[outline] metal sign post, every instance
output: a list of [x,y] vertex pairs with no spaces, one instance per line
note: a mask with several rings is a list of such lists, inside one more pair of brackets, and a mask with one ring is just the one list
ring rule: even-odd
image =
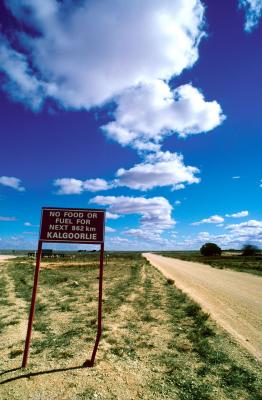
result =
[[46,242],[65,243],[73,243],[100,244],[99,286],[98,301],[98,319],[96,339],[92,354],[91,359],[84,362],[83,366],[90,367],[94,365],[96,355],[102,331],[102,302],[103,280],[104,246],[104,234],[105,214],[105,210],[89,209],[55,208],[44,207],[42,209],[40,235],[38,243],[38,248],[36,260],[36,264],[29,317],[22,364],[23,369],[27,366],[33,324],[38,283],[42,250],[42,243]]
[[39,276],[40,264],[42,249],[42,243],[40,240],[38,243],[38,248],[36,262],[36,266],[35,271],[33,288],[32,295],[30,310],[28,322],[27,332],[24,351],[23,359],[22,363],[22,367],[25,368],[27,364],[30,345],[32,329],[33,322],[35,310],[36,296],[37,292],[38,280]]
[[98,307],[98,315],[97,334],[96,339],[94,347],[92,354],[91,360],[86,360],[83,366],[90,367],[94,365],[95,358],[99,343],[102,331],[102,301],[103,281],[103,271],[104,251],[104,244],[101,244],[100,254],[100,258],[99,279],[99,286]]

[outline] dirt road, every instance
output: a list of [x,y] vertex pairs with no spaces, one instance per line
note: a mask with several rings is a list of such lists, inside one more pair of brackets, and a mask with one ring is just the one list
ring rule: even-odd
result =
[[175,285],[186,293],[193,299],[201,305],[203,309],[225,329],[231,334],[247,349],[258,359],[262,362],[262,277],[244,273],[227,270],[221,270],[199,263],[178,260],[149,253],[144,253],[144,255],[151,264],[157,268],[167,277],[175,280]]
[[16,256],[10,255],[0,255],[0,262],[2,262],[12,258],[16,258]]

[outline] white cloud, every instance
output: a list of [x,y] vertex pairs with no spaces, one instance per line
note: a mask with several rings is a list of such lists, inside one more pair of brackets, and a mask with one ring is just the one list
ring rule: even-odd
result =
[[176,200],[175,203],[175,205],[180,205],[181,203],[181,201],[180,200]]
[[244,8],[246,20],[245,21],[245,31],[250,32],[257,26],[262,15],[262,1],[260,0],[239,0],[239,4],[240,8]]
[[25,189],[21,184],[21,180],[17,178],[13,177],[1,176],[0,179],[0,184],[4,185],[5,186],[10,187],[16,190],[20,191],[24,191]]
[[56,186],[59,188],[57,192],[57,194],[63,195],[76,194],[80,194],[85,191],[88,191],[93,192],[107,190],[111,188],[112,187],[108,182],[103,179],[98,178],[94,179],[90,179],[83,181],[78,179],[72,178],[62,178],[60,179],[56,179],[54,182],[54,186]]
[[[131,229],[127,230],[123,232],[125,235],[128,235],[132,237],[136,240],[142,241],[140,242],[143,243],[153,242],[155,244],[162,245],[166,246],[172,242],[170,240],[163,237],[161,235],[164,231],[160,229],[152,229],[145,227],[141,227],[143,228]],[[175,235],[171,234],[170,236],[174,237]]]
[[[178,189],[182,182],[189,184],[201,182],[199,178],[194,175],[200,171],[195,167],[189,166],[185,166],[183,162],[183,156],[176,153],[171,153],[167,151],[149,155],[144,163],[137,164],[128,170],[122,168],[117,171],[116,176],[117,176],[116,185],[121,186],[126,186],[133,189],[142,190],[147,190],[155,187],[172,186],[174,190]],[[183,183],[181,187],[185,187]]]
[[[128,235],[133,236],[136,238],[147,239],[147,236],[145,236],[145,230],[144,230],[140,228],[131,228],[133,229],[129,229],[125,231],[124,230],[124,234]],[[147,229],[146,232],[147,233],[148,233]],[[154,233],[153,230],[152,233]]]
[[[159,232],[154,233],[154,230],[149,230],[141,228],[135,229],[129,229],[123,233],[133,238],[133,241],[130,240],[129,247],[134,247],[137,249],[158,249],[185,249],[199,249],[205,242],[213,242],[217,244],[222,248],[242,248],[244,244],[251,243],[260,247],[262,246],[262,221],[251,220],[240,224],[228,225],[226,228],[229,233],[221,234],[215,234],[205,231],[200,232],[193,236],[178,236],[173,240],[163,238]],[[174,237],[173,233],[167,233],[170,238]]]
[[232,179],[240,179],[240,176],[233,176]]
[[242,211],[240,212],[239,212],[231,214],[227,214],[225,215],[226,217],[237,218],[245,217],[249,215],[249,212],[247,211]]
[[39,227],[39,225],[35,224],[37,225],[35,225],[29,222],[25,222],[24,225],[24,226],[29,227]]
[[111,227],[107,226],[106,225],[105,230],[107,233],[111,233],[116,232],[116,229],[115,229]]
[[109,211],[114,213],[126,215],[127,214],[139,214],[141,217],[140,221],[143,228],[148,227],[154,228],[159,230],[168,229],[176,223],[171,217],[172,207],[168,201],[168,200],[163,197],[143,198],[145,197],[109,196],[96,196],[90,200],[90,203],[93,203],[101,205],[109,205]]
[[106,218],[109,219],[115,219],[113,220],[120,218],[120,215],[112,213],[108,211],[106,213]]
[[17,100],[28,101],[36,109],[46,97],[50,96],[64,107],[88,109],[95,105],[100,105],[126,88],[153,79],[162,79],[167,80],[193,65],[198,58],[198,46],[203,33],[204,7],[199,0],[176,1],[170,0],[135,0],[128,2],[117,0],[104,1],[58,2],[54,0],[7,0],[6,5],[22,23],[39,32],[38,36],[30,36],[29,32],[15,35],[21,41],[25,54],[12,49],[5,39],[1,40],[5,53],[2,57],[2,69],[8,77],[7,89]]
[[127,239],[120,236],[108,236],[107,240],[106,241],[106,249],[115,250],[128,250],[132,249],[133,246],[131,245],[134,244]]
[[261,182],[259,186],[262,187],[262,180],[259,182]]
[[63,178],[59,179],[56,179],[54,182],[54,186],[60,187],[59,188],[57,194],[79,194],[83,192],[83,182],[80,180],[72,178]]
[[16,217],[10,217],[0,216],[0,221],[8,221],[6,222],[12,221],[16,221],[17,220]]
[[198,249],[206,242],[213,242],[219,245],[222,249],[229,248],[234,248],[238,249],[243,247],[244,244],[249,243],[262,247],[262,221],[251,220],[238,224],[232,224],[225,227],[228,233],[224,234],[212,234],[208,232],[199,232],[195,237],[189,236],[183,237],[181,241],[176,243],[177,247],[181,249]]
[[111,188],[113,186],[106,181],[103,179],[97,178],[95,179],[89,179],[85,181],[83,181],[83,190],[93,192],[107,190]]
[[[172,90],[166,83],[172,78],[181,74],[184,69],[192,67],[198,58],[198,47],[204,32],[204,7],[200,0],[149,0],[125,2],[121,0],[68,2],[59,2],[55,0],[8,0],[6,5],[20,22],[20,30],[24,26],[30,27],[24,32],[14,32],[18,44],[13,48],[6,38],[0,37],[2,69],[6,76],[5,89],[15,99],[23,102],[35,109],[39,109],[46,98],[53,98],[61,107],[88,110],[95,106],[102,106],[109,101],[116,101],[115,120],[102,127],[109,136],[124,146],[132,146],[140,152],[160,152],[161,143],[166,136],[176,133],[182,137],[211,130],[223,122],[224,117],[220,105],[215,101],[206,101],[202,93],[190,84],[184,85]],[[173,154],[173,160],[158,160],[153,163],[148,160],[128,170],[120,169],[117,173],[117,184],[146,190],[152,187],[171,185],[174,191],[182,189],[188,184],[200,182],[195,176],[197,168],[183,165],[183,157]],[[114,183],[109,183],[102,179],[89,179],[85,181],[73,178],[63,178],[54,180],[54,185],[58,187],[58,194],[79,194],[87,190],[92,192],[110,189]],[[30,35],[31,28],[39,34]]]
[[142,84],[127,90],[117,97],[117,107],[114,114],[115,120],[102,127],[109,137],[124,146],[128,145],[140,150],[155,151],[159,149],[159,144],[165,137],[175,133],[182,137],[185,137],[190,134],[196,134],[209,131],[221,124],[225,117],[219,104],[215,101],[207,102],[201,92],[189,84],[181,86],[172,91],[166,82],[156,80]]
[[226,229],[231,231],[240,235],[261,235],[262,233],[262,221],[252,220],[251,220],[237,224],[231,224],[226,226]]
[[203,219],[200,221],[192,223],[191,225],[198,225],[207,223],[211,224],[209,223],[215,224],[224,222],[224,218],[218,215],[214,215],[208,218],[204,219]]
[[172,189],[174,190],[172,191],[175,191],[185,189],[185,185],[183,184],[175,184]]
[[211,235],[210,234],[209,232],[205,231],[201,232],[198,233],[196,238],[201,241],[205,241],[209,240]]
[[43,102],[43,98],[51,94],[53,85],[42,81],[37,78],[30,67],[26,56],[12,49],[6,39],[0,34],[0,70],[6,74],[6,80],[3,84],[3,87],[15,101],[20,101],[28,105],[34,110],[36,110],[40,108]]
[[97,191],[108,190],[114,187],[118,187],[125,186],[133,189],[145,191],[156,187],[171,186],[173,190],[177,190],[185,188],[185,184],[200,183],[200,178],[194,175],[200,172],[196,167],[186,166],[183,161],[183,156],[177,153],[163,152],[153,153],[147,155],[144,162],[135,165],[129,169],[120,168],[116,173],[116,178],[112,182],[108,182],[102,179],[89,179],[84,181],[73,178],[66,178],[56,179],[53,184],[59,188],[56,194],[80,194],[86,191],[94,192]]
[[262,221],[252,220],[251,220],[237,224],[231,224],[226,226],[225,229],[230,233],[226,235],[222,235],[221,240],[224,246],[233,244],[238,247],[242,247],[246,243],[251,243],[256,245],[260,247],[262,246]]

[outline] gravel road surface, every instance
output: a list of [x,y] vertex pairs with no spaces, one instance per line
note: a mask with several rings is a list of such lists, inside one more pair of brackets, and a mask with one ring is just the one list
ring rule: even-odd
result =
[[262,361],[262,277],[236,271],[216,269],[204,264],[179,260],[150,253],[144,253],[143,255],[151,264],[157,268],[168,278],[174,279],[175,285],[186,293],[193,299],[200,304],[205,311],[209,313],[212,318],[232,335],[251,353],[259,360]]

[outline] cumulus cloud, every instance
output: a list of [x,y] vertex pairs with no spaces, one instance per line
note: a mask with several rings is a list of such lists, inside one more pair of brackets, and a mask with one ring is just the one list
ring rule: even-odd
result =
[[151,151],[155,151],[159,150],[159,144],[166,136],[176,133],[181,137],[185,137],[190,134],[196,134],[209,131],[221,124],[225,117],[219,104],[215,101],[207,102],[200,91],[189,84],[183,85],[172,91],[166,82],[155,80],[128,89],[117,97],[117,107],[114,114],[115,120],[103,126],[102,128],[110,138],[118,142],[123,146],[131,146],[141,151],[146,150]]
[[16,217],[12,217],[0,216],[0,221],[5,221],[7,222],[12,221],[16,221],[17,220]]
[[218,215],[214,215],[208,218],[204,219],[203,219],[200,221],[192,223],[191,225],[198,225],[207,223],[210,224],[216,224],[224,222],[224,218]]
[[240,235],[262,235],[262,221],[252,220],[251,220],[237,224],[231,224],[226,226],[226,229],[231,231]]
[[[119,0],[102,1],[60,2],[53,0],[11,0],[5,1],[6,5],[20,22],[38,32],[38,36],[23,32],[16,33],[16,37],[25,49],[23,53],[10,47],[5,38],[0,40],[4,50],[2,68],[9,82],[5,88],[18,100],[24,101],[27,97],[34,108],[38,106],[47,97],[52,97],[65,108],[88,109],[93,106],[100,105],[126,88],[153,79],[167,80],[193,65],[198,58],[198,46],[203,33],[204,8],[200,0],[175,1],[171,0],[149,0],[126,2]],[[9,72],[9,64],[18,61],[14,70]]]
[[120,218],[120,215],[112,213],[108,211],[106,213],[106,218],[109,219],[115,219],[113,220]]
[[[145,228],[141,227],[143,228],[131,229],[127,230],[123,232],[125,235],[128,235],[136,239],[141,240],[142,243],[153,242],[155,243],[153,244],[163,245],[165,246],[171,243],[171,240],[163,237],[161,235],[164,231],[160,229],[154,229],[154,230],[144,227]],[[171,236],[174,237],[174,235]]]
[[39,227],[39,225],[35,225],[29,222],[25,222],[24,225],[24,226],[29,227]]
[[12,49],[6,39],[0,34],[0,71],[6,74],[6,79],[3,84],[3,89],[16,101],[20,101],[30,106],[34,111],[40,108],[43,102],[43,98],[52,94],[53,84],[39,80],[34,74],[32,68],[30,68],[27,57],[23,54]]
[[83,190],[93,192],[107,190],[111,188],[113,186],[106,181],[103,179],[97,178],[95,179],[89,179],[85,181],[83,181]]
[[59,188],[57,192],[57,194],[79,194],[83,192],[83,182],[80,180],[72,178],[62,178],[60,179],[56,179],[54,182],[54,186],[56,186]]
[[80,194],[84,192],[84,191],[88,191],[93,192],[106,190],[110,189],[112,187],[108,182],[103,179],[98,178],[94,179],[89,179],[84,181],[73,178],[62,178],[60,179],[56,179],[53,184],[59,188],[57,192],[57,194],[63,195],[74,194]]
[[257,26],[262,15],[262,1],[260,0],[239,0],[239,6],[245,10],[245,31],[250,32]]
[[[5,5],[19,22],[20,31],[14,34],[16,40],[12,42],[4,36],[0,36],[0,67],[5,76],[4,88],[14,99],[25,103],[34,109],[39,109],[47,98],[54,100],[62,107],[66,108],[90,110],[93,106],[101,106],[110,101],[115,101],[114,120],[102,127],[108,136],[124,146],[131,146],[141,153],[150,152],[160,153],[162,158],[161,145],[164,138],[174,133],[182,137],[209,131],[221,124],[224,118],[220,105],[215,101],[206,101],[201,91],[189,84],[171,90],[167,82],[172,78],[181,74],[184,69],[192,67],[198,58],[198,47],[204,32],[204,7],[200,0],[149,0],[125,2],[118,0],[103,1],[59,2],[55,0],[8,0]],[[169,160],[147,160],[127,170],[119,168],[115,182],[109,183],[102,179],[89,179],[85,181],[73,178],[61,178],[54,181],[58,194],[78,194],[88,191],[92,192],[109,189],[117,185],[146,190],[159,186],[171,186],[173,190],[183,189],[186,184],[198,183],[200,179],[194,175],[200,171],[195,167],[185,166],[181,154],[169,155]]]
[[247,243],[251,243],[260,247],[262,246],[262,221],[251,220],[237,224],[231,224],[226,226],[225,229],[229,232],[221,235],[211,235],[211,239],[223,247],[231,246],[233,247],[240,248]]
[[245,217],[249,215],[249,212],[247,211],[242,211],[240,212],[239,212],[231,214],[227,214],[225,215],[226,217],[237,218]]
[[139,197],[117,196],[96,196],[90,200],[90,203],[109,206],[109,212],[126,215],[129,214],[138,214],[141,216],[140,220],[142,228],[149,227],[154,227],[154,229],[168,229],[173,226],[175,222],[172,218],[171,214],[172,210],[172,207],[168,200],[163,197],[155,197],[149,198]]
[[115,229],[111,227],[107,226],[106,225],[105,230],[107,233],[111,233],[116,232],[116,229]]
[[[200,90],[189,84],[171,90],[167,82],[185,69],[192,67],[198,58],[198,47],[204,32],[204,7],[200,0],[142,0],[127,1],[117,0],[91,2],[87,0],[62,2],[54,0],[6,0],[6,6],[17,20],[20,31],[14,33],[15,40],[11,42],[4,36],[0,37],[0,67],[5,76],[4,89],[16,100],[25,103],[34,109],[39,109],[48,97],[62,107],[66,108],[90,110],[93,106],[102,106],[109,101],[115,101],[114,120],[103,126],[103,130],[113,139],[124,146],[131,146],[141,153],[148,152],[158,153],[155,159],[146,158],[143,162],[128,169],[118,169],[115,181],[109,182],[99,178],[84,180],[69,178],[55,179],[54,184],[58,189],[57,194],[78,194],[88,191],[94,192],[109,189],[117,185],[146,190],[158,186],[171,186],[173,190],[183,189],[186,184],[199,183],[199,178],[195,176],[199,171],[196,167],[186,166],[181,155],[169,153],[169,159],[164,159],[161,144],[165,137],[174,133],[182,137],[209,131],[221,124],[224,118],[220,105],[215,101],[206,100]],[[141,220],[146,217],[142,213]]]
[[0,179],[0,184],[4,185],[5,186],[10,187],[16,190],[20,191],[24,191],[25,189],[21,184],[21,180],[15,177],[1,176]]
[[180,190],[184,189],[185,187],[185,185],[183,184],[177,184],[173,186],[173,191]]
[[126,250],[127,248],[130,249],[134,250],[134,243],[133,243],[126,238],[124,238],[118,235],[118,236],[109,235],[106,241],[106,243],[107,249],[114,250]]
[[53,184],[59,188],[56,194],[80,194],[86,191],[95,192],[110,189],[114,187],[120,187],[124,186],[133,189],[145,191],[156,187],[171,186],[173,190],[183,189],[186,184],[200,183],[200,178],[195,175],[199,173],[199,170],[195,167],[184,165],[183,156],[176,153],[172,153],[168,151],[164,152],[160,152],[148,154],[145,158],[144,162],[135,165],[129,169],[120,168],[116,173],[116,179],[110,182],[108,182],[102,179],[89,179],[84,181],[73,178],[66,178],[56,179]]
[[210,233],[206,231],[202,231],[204,232],[199,232],[197,235],[197,239],[201,241],[206,241],[210,239]]
[[199,232],[195,237],[189,236],[183,237],[181,241],[176,243],[177,247],[181,249],[198,249],[206,242],[214,242],[224,249],[229,247],[234,248],[242,248],[243,244],[249,243],[262,247],[262,221],[251,220],[242,223],[236,224],[231,224],[226,226],[225,228],[227,232],[222,234],[217,234],[206,232]]
[[237,224],[228,224],[225,228],[228,233],[220,235],[211,235],[210,238],[214,241],[220,245],[225,248],[227,246],[232,246],[237,248],[241,248],[245,243],[251,243],[261,247],[262,243],[262,221],[251,220]]
[[[199,249],[205,242],[216,242],[222,249],[231,248],[242,248],[243,244],[250,243],[262,247],[262,221],[252,220],[246,222],[238,224],[231,224],[226,227],[226,233],[219,234],[211,233],[207,231],[202,231],[193,236],[189,235],[183,236],[178,235],[176,236],[168,231],[168,239],[161,236],[161,230],[149,229],[142,227],[134,229],[128,229],[122,233],[129,237],[128,248],[131,248],[135,250],[142,250],[155,248],[164,249],[192,249]],[[121,248],[126,250],[126,244]],[[119,250],[121,247],[121,243],[119,243]]]
[[179,184],[183,183],[182,185],[184,188],[184,183],[191,184],[200,182],[199,178],[195,176],[199,171],[196,167],[186,166],[183,161],[183,156],[176,153],[171,153],[167,151],[165,152],[159,152],[155,154],[151,154],[147,157],[145,162],[138,164],[127,170],[123,168],[119,169],[116,174],[117,178],[116,185],[121,186],[126,186],[133,189],[146,190],[156,187],[168,186],[172,186],[174,190],[178,189]]

